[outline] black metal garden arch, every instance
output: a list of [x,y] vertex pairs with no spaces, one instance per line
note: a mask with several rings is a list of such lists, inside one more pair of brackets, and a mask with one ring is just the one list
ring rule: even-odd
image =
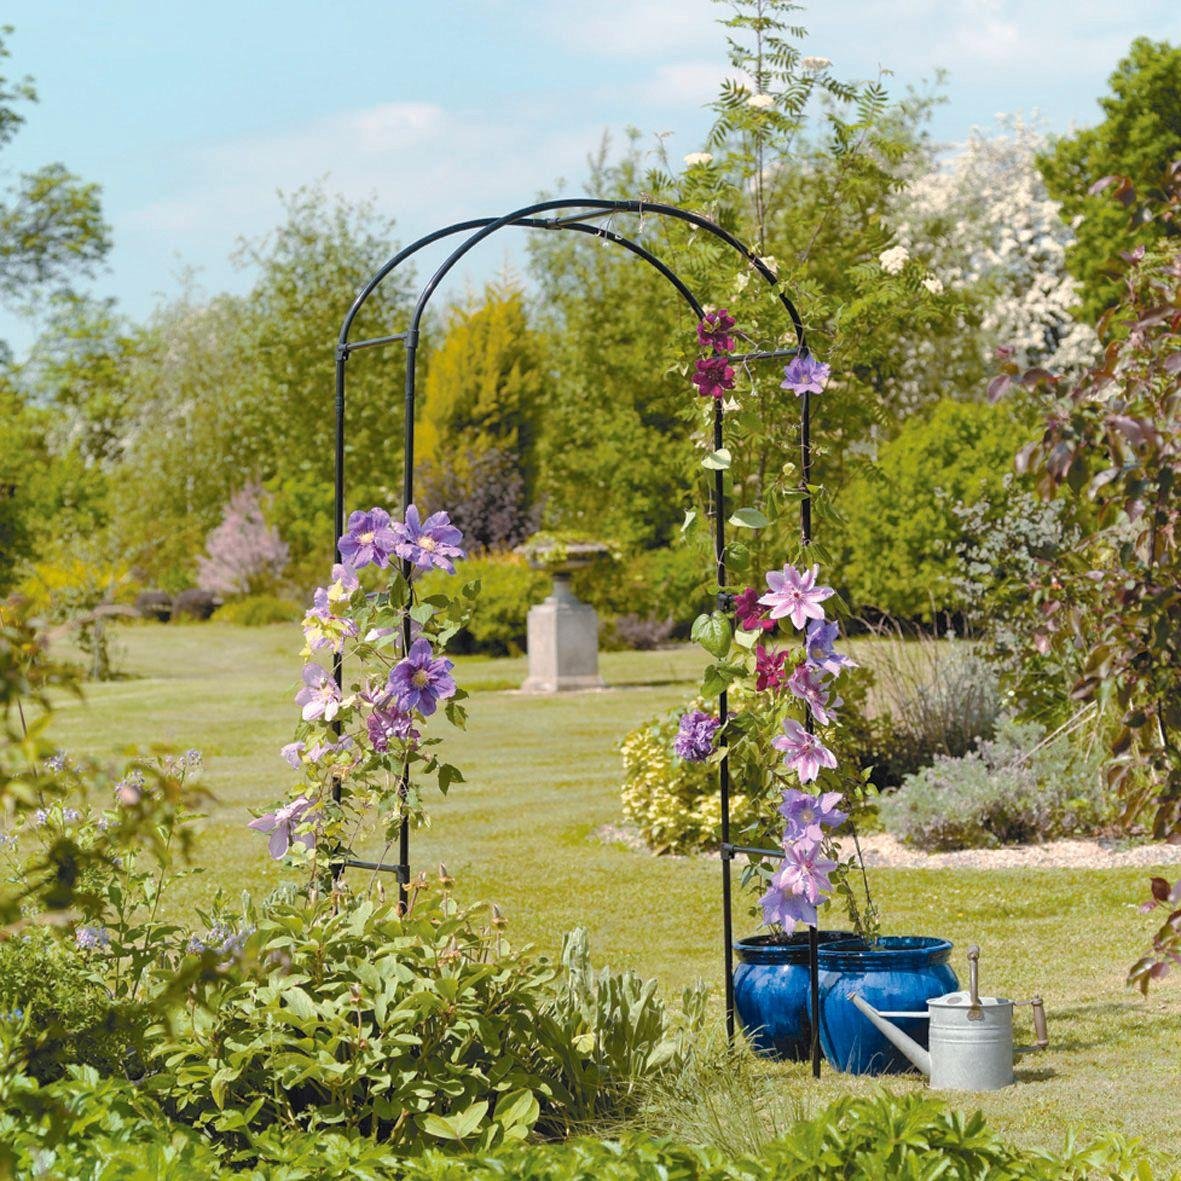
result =
[[[733,355],[730,360],[743,363],[808,354],[804,328],[798,311],[778,286],[777,276],[751,248],[709,218],[672,205],[638,200],[609,200],[594,198],[559,198],[532,204],[498,217],[477,218],[449,225],[416,240],[389,259],[360,290],[344,318],[335,348],[335,437],[334,528],[337,542],[345,530],[346,366],[352,353],[400,342],[405,347],[403,511],[414,499],[414,470],[416,366],[422,320],[430,301],[449,271],[474,247],[505,227],[578,232],[592,235],[631,252],[653,268],[673,286],[699,321],[704,307],[681,278],[648,248],[608,227],[591,223],[622,213],[679,220],[710,234],[741,255],[775,292],[789,318],[797,342],[794,348],[774,348]],[[361,341],[348,340],[354,321],[366,301],[390,274],[423,249],[443,239],[465,233],[469,235],[440,264],[420,292],[407,330]],[[782,851],[735,845],[730,841],[730,782],[728,757],[719,764],[724,961],[727,1034],[732,1040],[734,1033],[731,861],[739,853],[782,858]],[[724,471],[716,470],[713,491],[714,543],[719,608],[728,611],[731,605],[726,592]],[[805,546],[811,541],[811,447],[810,440],[811,394],[803,394],[801,414],[801,537]],[[348,858],[341,866],[396,872],[403,900],[410,880],[408,823],[400,827],[398,863],[394,866]],[[813,1012],[818,1012],[817,931],[810,927],[809,958]],[[716,451],[724,446],[724,407],[715,401],[712,442]],[[820,1051],[817,1022],[813,1021],[811,1054],[813,1075],[819,1075]],[[727,694],[721,693],[718,711],[723,724],[728,716]],[[342,660],[338,655],[333,668],[338,686],[343,680]],[[410,620],[406,617],[404,643],[410,645]],[[403,575],[409,579],[410,565],[403,561]],[[813,724],[810,709],[805,722],[810,731]],[[408,780],[399,785],[404,798]]]

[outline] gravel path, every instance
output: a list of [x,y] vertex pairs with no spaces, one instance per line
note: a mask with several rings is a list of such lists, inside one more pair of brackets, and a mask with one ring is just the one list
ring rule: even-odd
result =
[[[1036,845],[1014,846],[995,849],[976,849],[937,853],[928,853],[908,847],[888,833],[876,833],[861,838],[861,849],[867,866],[889,868],[965,868],[984,869],[1033,868],[1106,868],[1145,867],[1181,864],[1181,844],[1152,843],[1130,846],[1103,839],[1063,839]],[[607,843],[621,843],[639,852],[649,852],[637,830],[629,826],[609,825],[599,830],[597,837]],[[702,855],[716,859],[716,853]],[[847,853],[854,852],[850,841]]]

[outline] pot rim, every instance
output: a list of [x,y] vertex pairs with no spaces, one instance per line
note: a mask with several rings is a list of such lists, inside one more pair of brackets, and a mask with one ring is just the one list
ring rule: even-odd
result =
[[[740,962],[751,964],[794,964],[807,962],[809,941],[807,929],[794,933],[785,940],[777,934],[763,934],[748,936],[734,941],[732,945]],[[854,937],[852,932],[836,930],[819,930],[818,934],[821,951],[828,944],[848,941]]]
[[883,936],[871,947],[857,937],[820,946],[819,957],[822,968],[861,972],[880,970],[912,969],[948,963],[953,946],[952,942],[943,938],[928,936]]

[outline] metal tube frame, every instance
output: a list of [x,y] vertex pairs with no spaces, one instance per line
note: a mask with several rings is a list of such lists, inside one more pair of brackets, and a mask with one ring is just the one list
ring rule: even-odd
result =
[[[796,348],[775,348],[734,355],[731,359],[740,363],[808,354],[803,322],[793,303],[778,287],[778,278],[751,248],[712,220],[679,207],[657,202],[587,198],[559,198],[531,204],[501,216],[472,219],[438,229],[397,252],[370,279],[355,298],[342,323],[335,348],[335,461],[334,502],[335,558],[340,562],[339,539],[344,534],[346,390],[346,365],[351,353],[401,342],[405,347],[403,509],[414,501],[414,425],[416,362],[422,321],[431,299],[447,274],[474,247],[505,227],[579,232],[597,237],[642,258],[671,284],[700,321],[705,309],[679,275],[644,246],[604,225],[589,224],[619,214],[649,215],[680,221],[714,236],[742,256],[774,291],[788,316],[797,341]],[[393,271],[426,247],[462,232],[468,235],[435,270],[419,295],[407,330],[351,343],[349,337],[355,319],[370,296]],[[719,764],[726,1027],[729,1040],[734,1038],[732,898],[731,862],[737,854],[782,858],[783,850],[767,850],[730,843],[730,774],[727,756]],[[733,606],[726,592],[724,471],[716,470],[712,494],[718,609],[729,612]],[[811,449],[810,438],[811,396],[804,394],[801,413],[801,540],[805,547],[811,542]],[[346,858],[333,867],[337,876],[350,867],[397,873],[400,899],[405,904],[409,885],[409,826],[404,820],[400,828],[397,866]],[[818,1013],[818,938],[816,928],[810,928],[809,969],[814,1014]],[[714,407],[713,444],[716,451],[724,445],[724,412],[720,399]],[[818,1077],[820,1058],[818,1020],[812,1020],[811,1072]],[[719,716],[724,725],[728,715],[727,693],[719,697]],[[335,657],[333,671],[338,686],[343,683],[342,657]],[[405,801],[409,785],[405,776],[399,786],[400,797]],[[409,647],[410,619],[406,616],[404,642]],[[409,580],[410,562],[402,561],[402,574]],[[810,732],[814,723],[809,709],[805,724]],[[340,785],[335,785],[334,798],[340,800]]]

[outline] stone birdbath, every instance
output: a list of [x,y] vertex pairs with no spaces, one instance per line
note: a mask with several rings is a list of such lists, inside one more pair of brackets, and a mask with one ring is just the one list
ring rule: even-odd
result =
[[544,535],[537,535],[517,549],[533,568],[549,572],[553,578],[552,594],[529,610],[527,620],[528,677],[521,686],[523,692],[540,694],[574,690],[600,689],[606,687],[598,670],[598,619],[596,609],[576,598],[571,585],[571,574],[612,555],[611,547],[594,541],[567,541]]

